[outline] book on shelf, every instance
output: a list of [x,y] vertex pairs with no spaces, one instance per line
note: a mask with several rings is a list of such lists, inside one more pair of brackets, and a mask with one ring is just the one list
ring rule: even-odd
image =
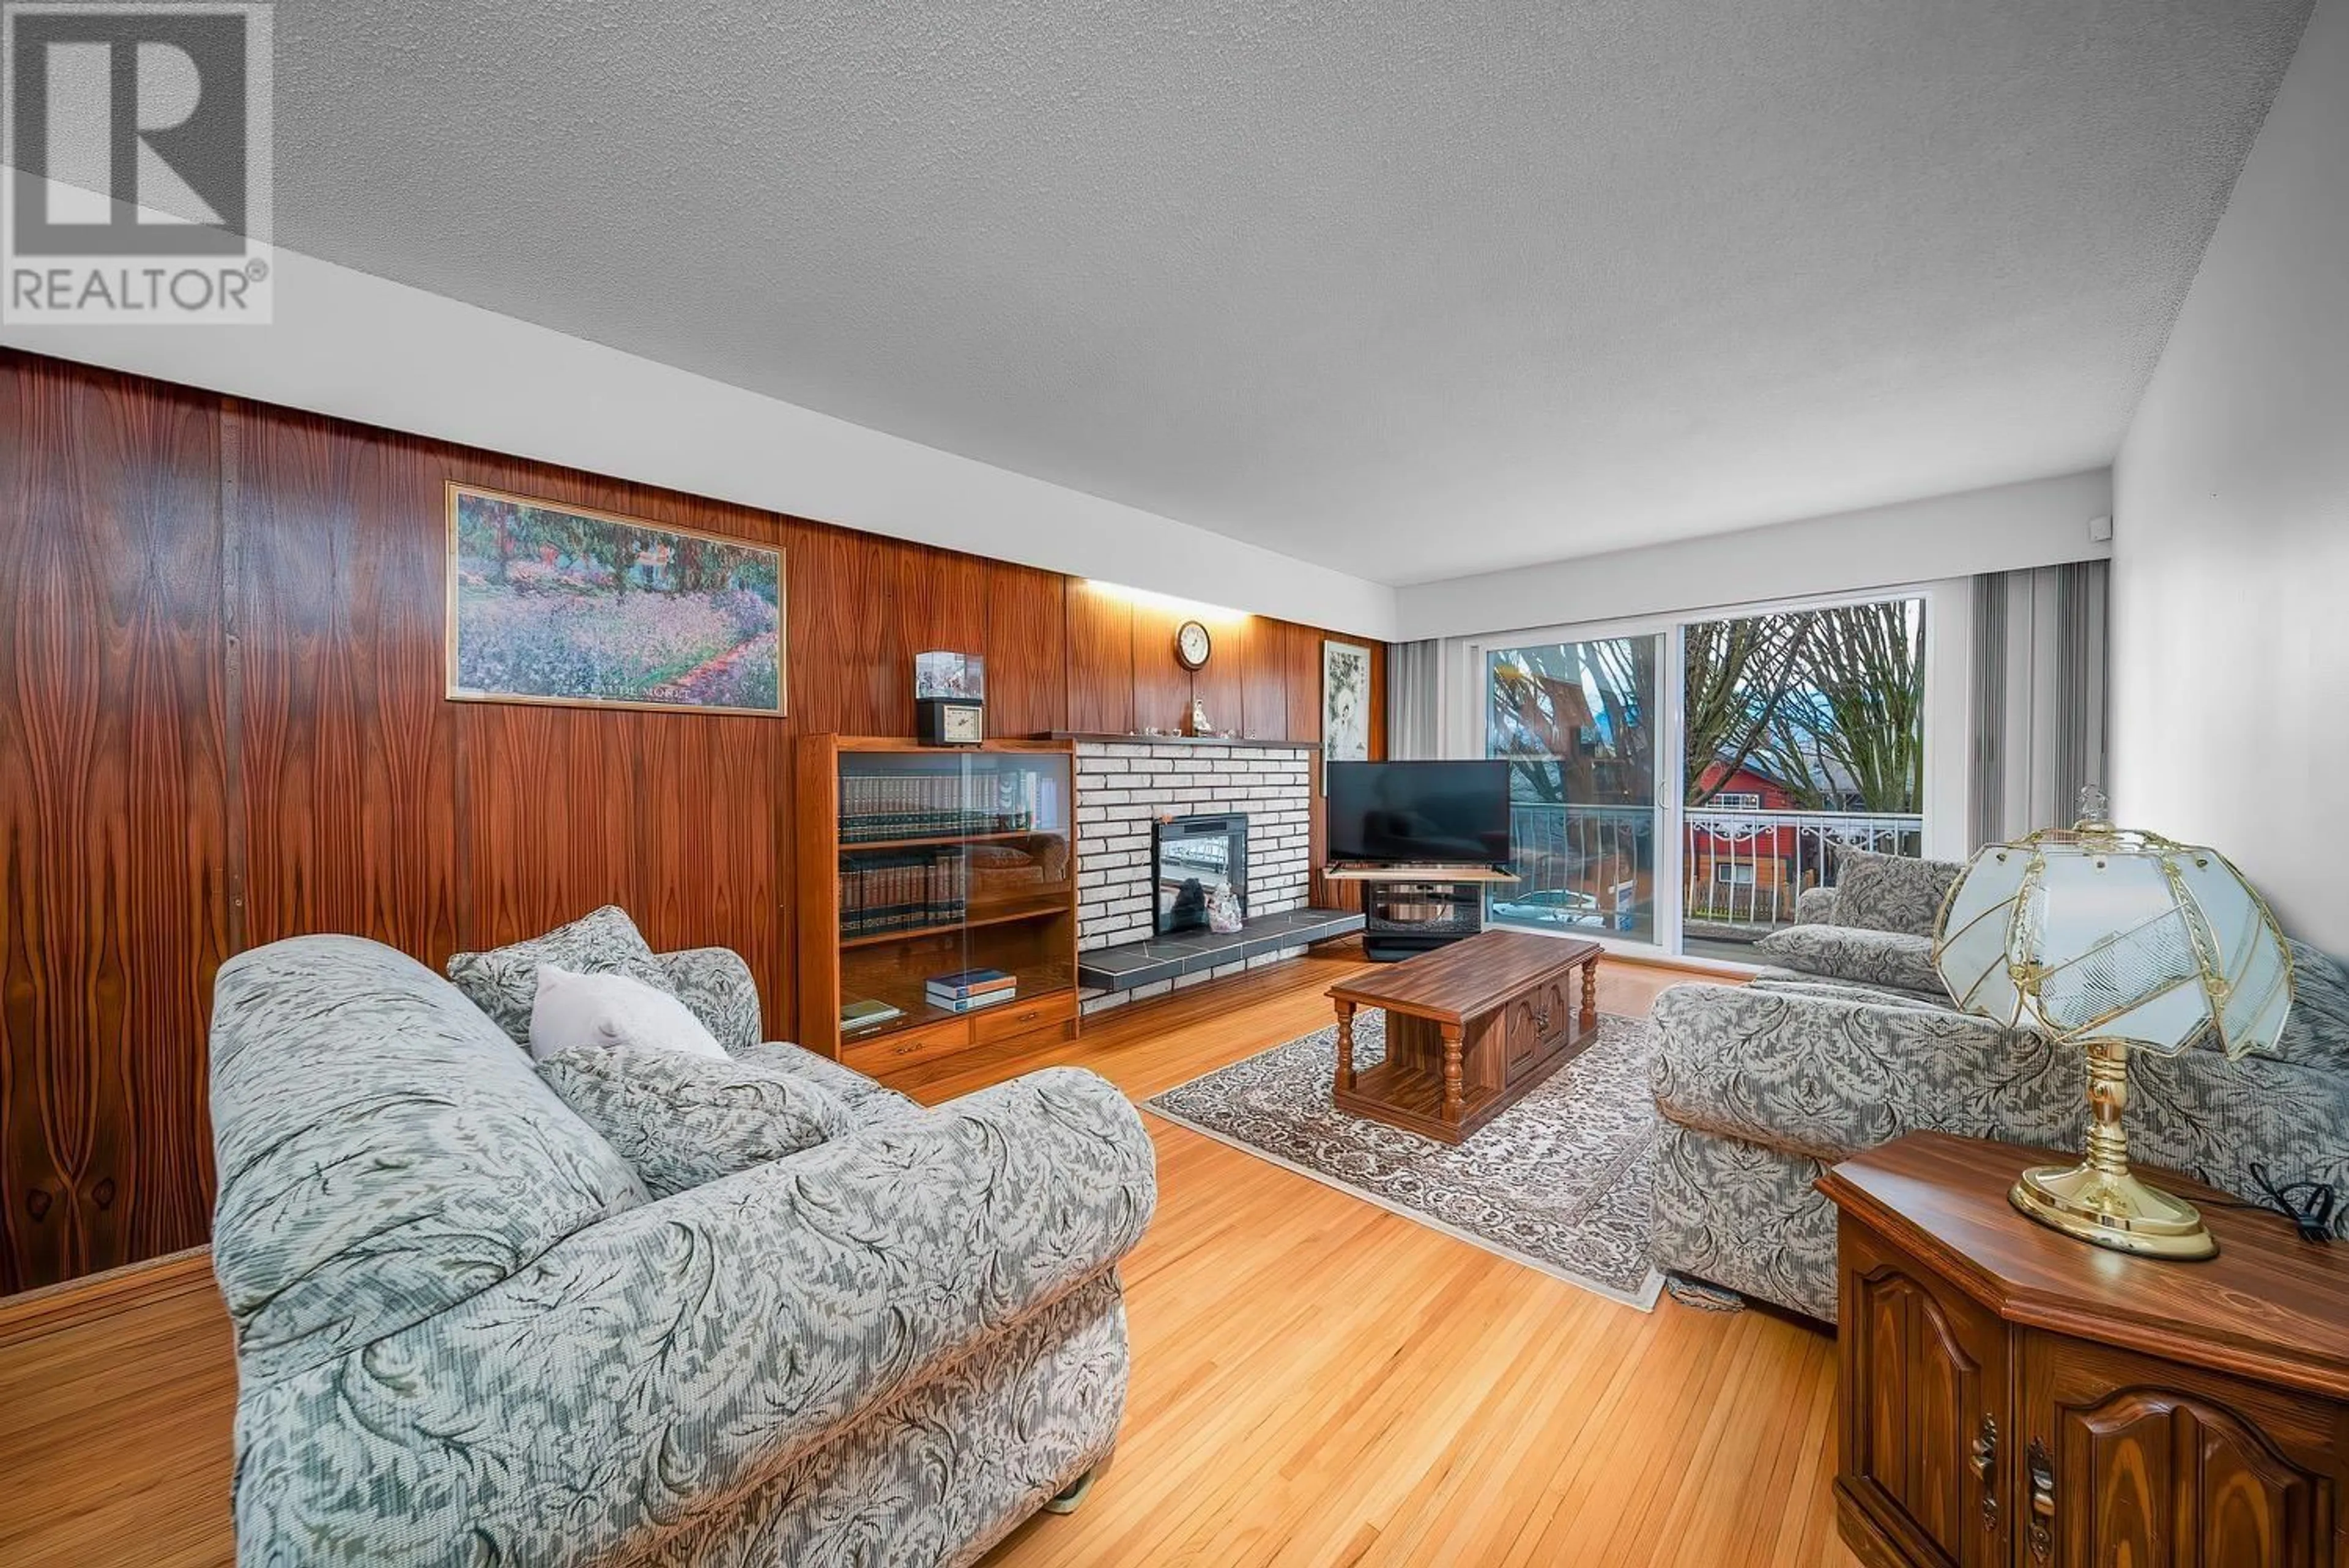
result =
[[840,1021],[843,1031],[847,1032],[868,1028],[903,1017],[905,1010],[878,1000],[858,1000],[844,1004],[841,1011]]
[[935,992],[927,993],[930,1006],[956,1013],[966,1013],[1017,999],[1016,986],[1004,988],[959,998],[945,997]]
[[974,994],[1009,988],[1016,984],[1016,975],[994,968],[978,967],[930,978],[926,983],[930,992],[958,999]]

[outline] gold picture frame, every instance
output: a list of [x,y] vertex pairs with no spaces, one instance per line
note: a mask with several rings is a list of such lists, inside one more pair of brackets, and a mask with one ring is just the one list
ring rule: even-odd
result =
[[453,701],[785,718],[788,706],[786,561],[782,549],[735,537],[450,481],[444,484],[444,695]]

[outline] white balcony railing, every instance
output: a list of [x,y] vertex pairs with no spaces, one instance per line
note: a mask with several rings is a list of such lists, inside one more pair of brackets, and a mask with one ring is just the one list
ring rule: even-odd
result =
[[[1684,812],[1681,860],[1683,929],[1688,938],[1748,942],[1793,920],[1795,900],[1804,888],[1834,883],[1833,847],[1842,846],[1878,853],[1913,856],[1921,853],[1922,820],[1919,815],[1693,808]],[[1495,897],[1512,907],[1506,918],[1545,924],[1606,927],[1651,937],[1656,813],[1646,806],[1519,805],[1512,809],[1513,868],[1520,879],[1516,888]],[[1626,925],[1627,902],[1637,912]]]
[[1800,891],[1834,882],[1833,847],[1845,846],[1880,854],[1915,856],[1921,853],[1922,817],[1909,814],[1764,812],[1693,808],[1684,813],[1683,879],[1683,926],[1691,934],[1757,936],[1791,922]]

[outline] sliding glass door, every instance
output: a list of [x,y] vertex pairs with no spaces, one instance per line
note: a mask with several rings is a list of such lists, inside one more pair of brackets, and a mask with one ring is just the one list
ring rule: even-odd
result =
[[1682,627],[1683,826],[1680,836],[1681,952],[1755,962],[1754,942],[1792,921],[1801,891],[1835,882],[1838,847],[1913,857],[1923,852],[1924,600],[1908,597],[1687,623]]
[[1492,924],[1593,934],[1675,953],[1761,963],[1754,942],[1792,920],[1802,891],[1836,882],[1838,847],[1913,856],[1925,852],[1926,597],[1912,594],[1860,603],[1807,603],[1703,620],[1663,619],[1616,635],[1526,637],[1507,647],[1475,646],[1485,754],[1510,762],[1515,883],[1487,895]]
[[1661,637],[1643,636],[1520,646],[1486,653],[1486,754],[1510,762],[1514,869],[1520,880],[1488,896],[1488,917],[1494,924],[1553,929],[1588,928],[1644,943],[1656,941],[1657,795]]

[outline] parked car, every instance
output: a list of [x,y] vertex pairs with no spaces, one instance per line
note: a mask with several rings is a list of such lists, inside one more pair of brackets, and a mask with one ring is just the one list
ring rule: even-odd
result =
[[1495,919],[1557,925],[1597,926],[1605,924],[1597,895],[1572,888],[1547,888],[1514,894],[1506,898],[1495,898],[1490,911]]

